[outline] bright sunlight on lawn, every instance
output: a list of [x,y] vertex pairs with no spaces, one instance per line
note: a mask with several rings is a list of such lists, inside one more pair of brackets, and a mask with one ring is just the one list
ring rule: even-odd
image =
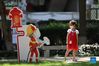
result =
[[44,61],[42,62],[37,63],[39,64],[34,63],[30,64],[26,63],[22,63],[18,64],[17,62],[0,62],[0,66],[98,66],[99,64],[99,62],[95,63],[97,64],[92,64],[89,62],[85,62],[71,63],[65,63],[61,61],[52,61],[54,62],[50,61]]

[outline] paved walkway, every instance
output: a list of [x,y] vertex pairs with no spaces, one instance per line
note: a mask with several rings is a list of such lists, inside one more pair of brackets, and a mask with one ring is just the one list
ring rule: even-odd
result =
[[[40,58],[43,60],[56,61],[64,61],[64,57],[53,57],[49,58]],[[90,61],[90,57],[77,57],[77,61],[87,62]],[[67,61],[69,61],[70,60],[71,62],[71,57],[67,57]],[[99,61],[99,57],[96,57],[96,60]]]
[[[57,57],[53,57],[47,58],[41,57],[40,60],[45,61],[45,60],[52,61],[64,61],[64,57],[60,57],[56,56]],[[82,62],[86,62],[90,61],[90,57],[77,57],[77,61],[80,62],[78,61]],[[14,61],[13,62],[17,61],[17,59],[1,59],[0,62],[4,61],[2,62],[6,61],[4,62],[10,61],[8,62],[12,61],[10,62]],[[71,62],[72,58],[71,60],[71,57],[67,57],[67,60],[65,60]],[[99,56],[97,56],[96,59],[96,61],[99,61]]]

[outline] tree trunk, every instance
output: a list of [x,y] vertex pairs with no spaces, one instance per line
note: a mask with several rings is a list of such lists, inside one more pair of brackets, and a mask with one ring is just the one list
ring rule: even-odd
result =
[[[9,50],[8,47],[11,48],[8,46],[12,46],[11,45],[11,32],[6,30],[8,29],[6,22],[7,21],[6,18],[6,10],[5,5],[3,1],[4,0],[0,0],[0,12],[2,24],[2,29],[1,27],[3,35],[3,39],[5,42],[7,50]],[[9,45],[9,44],[10,44],[10,45]]]
[[86,39],[87,41],[86,36],[86,23],[87,25],[86,20],[86,0],[79,0],[79,8],[80,20],[79,19],[80,25],[80,42],[81,44],[86,43]]

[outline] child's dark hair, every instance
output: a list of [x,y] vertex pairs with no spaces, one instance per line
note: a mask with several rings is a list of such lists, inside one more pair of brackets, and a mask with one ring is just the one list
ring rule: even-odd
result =
[[77,29],[77,22],[75,20],[72,20],[69,22],[69,26],[75,26]]

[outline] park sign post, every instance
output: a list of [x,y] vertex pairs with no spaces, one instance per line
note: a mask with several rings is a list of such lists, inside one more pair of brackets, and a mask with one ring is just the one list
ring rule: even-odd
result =
[[19,39],[18,39],[20,36],[24,36],[24,31],[23,30],[19,30],[17,29],[22,27],[22,20],[21,20],[23,16],[23,14],[22,10],[17,7],[13,7],[9,12],[9,15],[8,15],[11,21],[11,29],[14,29],[12,28],[16,29],[17,34],[17,49],[18,53],[17,51],[18,59],[19,64],[20,62],[20,57],[19,44]]
[[21,11],[18,7],[14,7],[10,10],[9,15],[10,20],[11,18],[11,28],[17,28],[22,27],[22,23],[21,19],[23,14],[22,9]]

